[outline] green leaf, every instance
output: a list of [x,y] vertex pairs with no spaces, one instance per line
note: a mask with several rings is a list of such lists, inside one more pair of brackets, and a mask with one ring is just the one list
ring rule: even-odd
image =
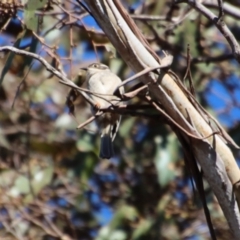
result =
[[[9,70],[12,64],[13,58],[14,60],[15,53],[11,52],[8,55],[8,56],[3,68],[0,79],[0,85],[1,85],[6,74]],[[26,35],[26,31],[23,31],[25,32],[19,35],[17,40],[14,44],[13,47],[18,48],[19,48],[21,41],[24,37]]]
[[178,146],[176,136],[172,134],[167,137],[167,142],[163,144],[164,143],[159,143],[158,146],[154,161],[157,169],[158,175],[158,179],[161,186],[166,186],[169,182],[175,178],[176,174],[176,172],[174,168],[174,163],[178,158],[177,154],[179,150],[178,151]]
[[29,179],[27,177],[23,176],[19,176],[16,180],[15,182],[15,186],[19,191],[22,194],[29,193],[30,189],[29,183]]
[[3,147],[8,148],[6,149],[11,149],[11,146],[8,140],[4,134],[1,128],[0,129],[0,146]]
[[86,154],[84,158],[81,159],[80,174],[80,179],[81,183],[87,183],[90,177],[94,171],[94,169],[98,161],[98,157],[96,155],[90,154]]
[[132,238],[132,240],[136,240],[141,238],[142,236],[147,235],[147,232],[148,234],[152,226],[152,221],[147,220],[143,220],[133,233]]
[[121,125],[119,131],[120,136],[124,138],[125,137],[129,136],[129,133],[132,128],[134,124],[135,120],[134,118],[129,118],[125,120],[126,121],[121,122]]
[[127,239],[127,235],[125,231],[121,230],[112,230],[108,227],[110,226],[106,226],[102,227],[99,231],[98,236],[97,235],[96,240],[123,240]]
[[39,21],[39,17],[35,15],[35,11],[40,8],[44,7],[47,2],[47,0],[40,0],[42,1],[36,0],[28,0],[24,7],[24,20],[26,24],[27,28],[35,32],[37,32],[38,28]]
[[77,142],[77,147],[80,151],[85,152],[89,152],[94,150],[93,138],[90,134],[84,133],[83,133]]
[[[40,170],[35,173],[33,178],[31,182],[31,184],[35,194],[38,194],[42,189],[44,187],[50,183],[52,179],[53,175],[53,166],[49,166],[49,167]],[[33,169],[32,171],[36,170],[37,169]]]
[[121,225],[125,220],[129,221],[133,221],[134,222],[138,216],[138,213],[134,207],[125,205],[121,207],[120,207],[118,211],[116,212],[112,221],[110,224],[111,228],[114,229]]
[[22,175],[17,178],[13,187],[11,190],[12,195],[15,196],[13,195],[17,196],[21,194],[26,194],[30,192],[30,190],[29,179],[25,176]]

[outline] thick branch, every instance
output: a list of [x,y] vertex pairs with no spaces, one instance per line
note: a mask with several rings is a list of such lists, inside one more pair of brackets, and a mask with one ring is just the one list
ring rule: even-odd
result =
[[[121,5],[119,1],[103,0],[85,0],[86,3],[91,12],[110,40],[119,52],[124,60],[135,72],[139,72],[146,68],[152,67],[156,67],[164,61],[164,59],[160,60],[153,52],[141,33],[126,11]],[[220,136],[211,137],[206,140],[189,141],[189,137],[182,133],[193,150],[196,158],[202,167],[204,174],[215,194],[228,221],[230,227],[235,237],[240,236],[240,226],[239,211],[235,199],[232,194],[232,185],[240,180],[240,172],[235,160],[230,150]],[[183,92],[178,83],[170,75],[166,74],[162,71],[159,77],[152,73],[147,74],[139,79],[145,84],[148,84],[151,98],[158,102],[168,114],[173,119],[188,132],[200,137],[203,136],[209,136],[213,131],[201,112],[189,101],[185,91]]]

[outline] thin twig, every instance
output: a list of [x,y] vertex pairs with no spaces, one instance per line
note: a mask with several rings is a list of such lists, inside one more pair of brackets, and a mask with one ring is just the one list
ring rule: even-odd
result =
[[77,129],[81,129],[85,127],[87,125],[93,121],[98,117],[103,114],[103,112],[100,112],[102,113],[97,116],[97,114],[96,114],[93,116],[92,116],[87,120],[78,126]]
[[224,36],[231,47],[231,48],[236,60],[240,63],[240,47],[236,39],[223,20],[222,21],[218,21],[218,17],[201,3],[200,1],[196,0],[183,0],[185,1],[179,0],[181,1],[175,1],[179,3],[184,2],[186,2],[187,3],[201,13],[207,18],[215,24],[215,25],[223,35]]

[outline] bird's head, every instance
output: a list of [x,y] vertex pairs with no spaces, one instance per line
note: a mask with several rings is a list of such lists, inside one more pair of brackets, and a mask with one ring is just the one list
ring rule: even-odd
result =
[[96,73],[104,71],[110,71],[109,67],[107,65],[100,63],[93,63],[86,68],[82,68],[82,69],[87,71],[87,74],[89,77],[95,74]]

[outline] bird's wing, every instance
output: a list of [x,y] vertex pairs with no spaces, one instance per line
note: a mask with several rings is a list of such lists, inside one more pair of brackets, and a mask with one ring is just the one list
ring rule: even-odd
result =
[[[108,94],[113,94],[116,89],[117,86],[121,84],[121,80],[118,76],[111,72],[109,72],[106,77],[106,74],[103,74],[100,79],[101,83],[104,85],[105,89]],[[122,93],[121,90],[120,92]]]
[[102,77],[101,76],[99,77],[98,74],[96,74],[92,76],[88,82],[88,88],[91,92],[96,93],[103,94],[98,96],[95,94],[90,94],[90,96],[96,104],[97,106],[102,107],[106,107],[108,104],[108,102],[103,99],[107,97],[105,97],[104,94],[107,94],[107,90],[105,86],[103,85],[102,81],[98,81],[100,80],[98,79]]

